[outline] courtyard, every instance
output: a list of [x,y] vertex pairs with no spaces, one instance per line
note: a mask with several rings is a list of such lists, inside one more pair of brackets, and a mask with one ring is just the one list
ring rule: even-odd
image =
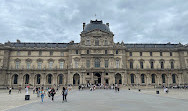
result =
[[158,95],[155,94],[155,89],[140,90],[142,91],[138,93],[138,90],[134,89],[129,90],[125,89],[121,89],[120,92],[115,92],[114,90],[110,90],[98,89],[94,91],[85,90],[79,91],[77,89],[71,90],[68,95],[68,102],[66,102],[62,103],[62,97],[60,93],[60,91],[58,91],[55,97],[55,101],[53,102],[52,103],[51,99],[46,96],[45,97],[43,104],[40,100],[40,98],[37,98],[36,94],[32,94],[30,90],[31,100],[27,101],[24,100],[24,91],[20,94],[17,93],[17,91],[13,91],[11,95],[7,95],[9,93],[1,92],[0,110],[17,111],[72,111],[161,111],[186,111],[186,109],[188,109],[187,103],[188,105],[188,99],[186,96],[188,92],[187,90],[171,90],[169,94],[164,94],[162,90],[160,90],[160,94]]

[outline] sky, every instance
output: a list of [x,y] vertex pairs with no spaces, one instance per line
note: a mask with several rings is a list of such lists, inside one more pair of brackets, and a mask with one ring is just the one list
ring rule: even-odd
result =
[[80,34],[83,29],[83,22],[88,23],[92,20],[103,20],[103,23],[110,23],[110,29],[114,34],[114,42],[119,42],[123,41],[126,43],[166,43],[170,42],[173,43],[177,43],[188,44],[188,0],[0,0],[0,43],[8,42],[9,41],[14,42],[18,39],[22,42],[51,42],[66,43],[72,40],[76,42],[80,42]]

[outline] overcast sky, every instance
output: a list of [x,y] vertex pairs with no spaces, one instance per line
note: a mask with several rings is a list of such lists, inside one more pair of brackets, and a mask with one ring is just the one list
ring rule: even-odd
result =
[[109,0],[0,0],[0,42],[3,43],[8,41],[14,42],[19,39],[23,42],[69,42],[73,39],[76,43],[80,41],[80,34],[82,30],[82,26],[83,22],[89,23],[89,21],[95,19],[95,13],[98,20],[103,20],[103,23],[110,23],[110,28],[114,35],[114,42],[121,42],[122,40],[126,43],[165,43],[169,42],[174,43],[178,43],[180,42],[184,44],[188,44],[188,0],[113,0],[110,3]]

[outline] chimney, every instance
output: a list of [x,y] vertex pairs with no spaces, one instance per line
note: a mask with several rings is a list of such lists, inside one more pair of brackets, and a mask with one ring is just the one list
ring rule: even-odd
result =
[[84,32],[85,24],[85,23],[83,23],[83,30]]
[[107,23],[106,24],[109,28],[109,23]]

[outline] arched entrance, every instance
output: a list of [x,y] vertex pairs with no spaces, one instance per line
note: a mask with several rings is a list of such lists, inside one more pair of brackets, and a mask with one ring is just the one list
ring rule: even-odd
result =
[[25,74],[23,78],[24,80],[24,84],[29,84],[29,74]]
[[97,72],[98,73],[94,73],[94,83],[97,84],[101,84],[101,74]]
[[80,75],[76,73],[76,74],[73,75],[73,85],[79,85],[80,83]]
[[35,84],[41,84],[41,76],[42,75],[39,74],[35,75]]
[[12,77],[12,81],[13,79],[12,83],[14,84],[18,84],[18,75],[16,74],[15,73]]
[[52,74],[48,74],[47,76],[47,80],[46,78],[47,81],[47,84],[52,84]]
[[122,84],[122,78],[121,73],[120,75],[119,73],[115,75],[115,84]]
[[63,85],[63,74],[59,74],[57,78],[58,81],[56,82],[60,85]]

